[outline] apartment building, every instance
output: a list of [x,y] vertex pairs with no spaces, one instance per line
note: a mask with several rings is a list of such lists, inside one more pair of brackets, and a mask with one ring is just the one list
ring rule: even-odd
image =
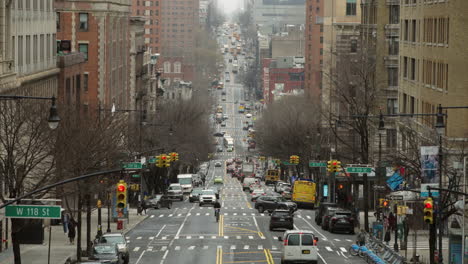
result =
[[290,24],[295,25],[300,25],[304,24],[305,20],[305,0],[264,0],[260,1],[256,0],[258,1],[253,1],[253,6],[252,11],[255,24],[260,25],[264,27],[273,27],[273,32],[278,31],[281,26]]
[[3,44],[7,48],[2,52],[7,60],[7,73],[11,74],[11,71],[16,73],[16,85],[15,90],[11,92],[16,95],[47,96],[57,96],[57,82],[59,70],[56,65],[55,40],[56,36],[55,19],[55,14],[53,6],[53,0],[44,0],[40,1],[32,0],[17,0],[1,4],[5,6],[6,16],[2,17],[5,22],[4,40]]
[[195,40],[196,35],[199,29],[199,0],[178,1],[168,0],[162,0],[161,13],[161,38],[162,42],[161,55],[161,61],[163,68],[163,76],[166,80],[165,84],[169,85],[174,81],[193,81],[194,77],[194,69],[196,62],[193,61],[193,53],[196,45]]
[[69,0],[57,0],[55,3],[54,24],[50,25],[57,33],[58,53],[83,52],[86,60],[84,67],[83,83],[81,97],[84,111],[98,109],[99,104],[105,108],[109,108],[114,104],[121,109],[128,109],[130,104],[129,78],[130,70],[130,58],[129,54],[130,48],[130,22],[131,0],[106,0],[98,2],[90,0],[73,1]]
[[12,21],[11,18],[11,2],[1,1],[0,6],[0,93],[5,93],[9,92],[16,87],[16,74],[14,70],[14,64],[12,48],[13,40],[10,29]]
[[[438,105],[447,106],[468,106],[468,76],[466,72],[468,57],[468,38],[467,27],[468,1],[462,0],[402,0],[400,7],[400,25],[399,64],[400,68],[399,79],[398,105],[401,113],[436,113]],[[468,109],[451,109],[447,111],[445,136],[447,140],[455,144],[468,138]],[[414,123],[433,130],[435,122],[435,117],[429,116],[422,118],[413,119]]]
[[142,16],[146,18],[146,21],[144,26],[145,30],[145,44],[149,49],[153,53],[160,53],[161,45],[160,32],[161,34],[161,2],[164,0],[132,0],[132,16]]
[[315,102],[319,102],[320,100],[322,85],[323,47],[323,26],[324,6],[325,0],[307,0],[306,5],[305,34],[305,92],[309,98]]

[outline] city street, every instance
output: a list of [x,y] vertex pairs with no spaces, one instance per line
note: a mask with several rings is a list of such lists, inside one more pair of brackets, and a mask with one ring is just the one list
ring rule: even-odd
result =
[[[270,217],[268,213],[260,213],[254,209],[254,204],[250,200],[250,193],[242,191],[242,186],[238,180],[225,173],[225,160],[231,157],[239,157],[243,159],[248,155],[247,146],[243,140],[247,137],[247,131],[242,129],[243,123],[249,119],[238,113],[236,102],[240,103],[244,102],[244,88],[236,79],[236,75],[232,73],[228,59],[232,56],[228,53],[225,57],[227,67],[225,71],[230,71],[230,82],[225,82],[225,89],[215,91],[218,103],[223,106],[224,114],[228,115],[225,128],[216,123],[216,131],[224,131],[235,139],[235,147],[233,152],[219,152],[211,162],[206,182],[207,188],[211,185],[215,176],[223,176],[225,186],[221,188],[220,201],[222,206],[220,220],[216,222],[213,206],[206,206],[201,207],[196,203],[189,203],[187,196],[183,202],[174,202],[172,209],[148,210],[149,217],[126,235],[130,246],[130,262],[135,264],[156,263],[280,263],[282,244],[277,238],[283,234],[282,230],[269,231],[269,221]],[[350,257],[347,250],[355,239],[355,235],[341,234],[331,234],[323,230],[314,223],[314,211],[299,209],[295,214],[295,229],[312,230],[319,239],[318,246],[320,263],[365,263],[358,257]],[[223,167],[215,167],[216,161],[221,161]],[[239,64],[243,63],[243,58],[239,56]],[[222,91],[227,92],[223,101]],[[271,193],[273,187],[267,187]]]

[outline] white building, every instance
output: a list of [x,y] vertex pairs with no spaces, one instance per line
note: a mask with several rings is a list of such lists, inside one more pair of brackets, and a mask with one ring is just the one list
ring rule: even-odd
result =
[[256,25],[262,25],[262,27],[272,28],[273,33],[279,31],[279,29],[288,24],[293,25],[300,25],[305,24],[306,8],[305,0],[254,0],[252,11],[254,20]]

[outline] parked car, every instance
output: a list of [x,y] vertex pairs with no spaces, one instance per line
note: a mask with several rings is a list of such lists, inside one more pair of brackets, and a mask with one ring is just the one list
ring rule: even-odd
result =
[[271,212],[274,210],[279,209],[284,209],[289,211],[292,213],[296,211],[297,210],[297,206],[296,204],[292,202],[288,202],[287,200],[280,196],[263,196],[258,198],[255,204],[255,209],[256,209],[261,213],[263,213],[266,209],[266,211]]
[[321,225],[322,221],[322,219],[325,213],[327,208],[330,207],[338,207],[336,203],[322,202],[324,203],[320,203],[320,204],[316,211],[315,216],[315,222],[317,225]]
[[271,215],[270,219],[269,230],[272,231],[276,228],[279,228],[294,229],[294,223],[293,214],[291,214],[289,210],[274,210]]
[[329,225],[329,221],[331,217],[332,216],[334,211],[341,209],[337,207],[328,207],[327,209],[326,207],[325,213],[323,215],[321,224],[321,228],[324,230],[328,230]]
[[117,245],[108,243],[110,244],[97,244],[93,246],[93,250],[91,256],[88,258],[91,260],[97,260],[101,263],[116,264],[120,264],[129,263],[124,261],[123,254],[118,251]]
[[199,201],[199,197],[203,190],[203,188],[196,188],[192,189],[192,191],[189,196],[189,202],[197,202]]
[[256,201],[258,197],[266,195],[266,193],[264,189],[254,189],[251,194],[251,201],[255,202]]
[[157,195],[149,199],[143,201],[143,208],[150,208],[159,209],[165,207],[169,209],[172,207],[172,201],[168,196],[160,194]]
[[277,239],[284,242],[281,255],[281,263],[318,263],[318,255],[317,244],[319,239],[315,236],[312,231],[308,230],[291,230],[284,232],[284,236]]
[[207,190],[203,190],[199,197],[199,203],[200,207],[204,205],[205,204],[210,204],[214,205],[217,199],[214,190],[210,189],[205,189]]
[[347,210],[335,210],[329,221],[329,231],[332,233],[339,231],[343,231],[348,232],[351,234],[354,234],[354,219],[352,216],[352,212]]
[[226,122],[222,122],[221,125],[221,127],[226,127]]
[[245,115],[245,117],[250,118],[252,117],[252,114],[248,113]]
[[174,199],[178,199],[181,201],[183,201],[183,194],[181,185],[177,183],[173,183],[172,185],[171,183],[167,191],[167,196],[170,198]]
[[118,252],[122,255],[123,261],[123,263],[128,264],[129,262],[129,250],[128,245],[125,238],[123,234],[119,233],[106,233],[101,236],[97,244],[108,244],[115,245],[117,248]]
[[221,93],[222,95],[226,95],[226,91],[222,91]]
[[217,132],[213,134],[213,136],[218,137],[222,137],[225,135],[221,132]]

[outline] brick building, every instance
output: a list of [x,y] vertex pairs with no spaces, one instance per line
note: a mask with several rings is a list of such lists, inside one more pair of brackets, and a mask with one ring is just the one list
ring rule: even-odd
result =
[[82,101],[85,111],[97,109],[99,103],[106,108],[110,108],[113,102],[119,108],[126,109],[129,105],[129,35],[129,21],[131,4],[130,0],[121,1],[105,0],[98,2],[87,0],[76,1],[59,0],[55,1],[58,53],[81,52],[85,54],[86,62],[84,66]]
[[325,1],[307,0],[306,5],[306,11],[305,44],[305,89],[306,93],[313,101],[320,101],[322,81],[321,83],[323,56],[323,27],[324,5]]
[[193,54],[196,43],[195,38],[199,28],[199,0],[180,1],[166,0],[162,0],[161,15],[161,38],[162,42],[161,53],[161,61],[164,71],[163,76],[166,80],[167,85],[174,81],[193,81],[194,75],[194,66],[196,62],[193,61]]
[[143,16],[147,19],[144,26],[145,30],[145,43],[146,45],[152,53],[160,53],[161,45],[160,37],[161,27],[161,2],[164,0],[132,0],[132,16]]
[[81,96],[82,92],[88,88],[83,87],[83,79],[85,59],[85,54],[78,52],[74,52],[76,53],[60,54],[57,57],[57,65],[60,70],[58,78],[58,96],[57,96],[59,103],[69,106],[75,106],[78,110],[82,103]]

